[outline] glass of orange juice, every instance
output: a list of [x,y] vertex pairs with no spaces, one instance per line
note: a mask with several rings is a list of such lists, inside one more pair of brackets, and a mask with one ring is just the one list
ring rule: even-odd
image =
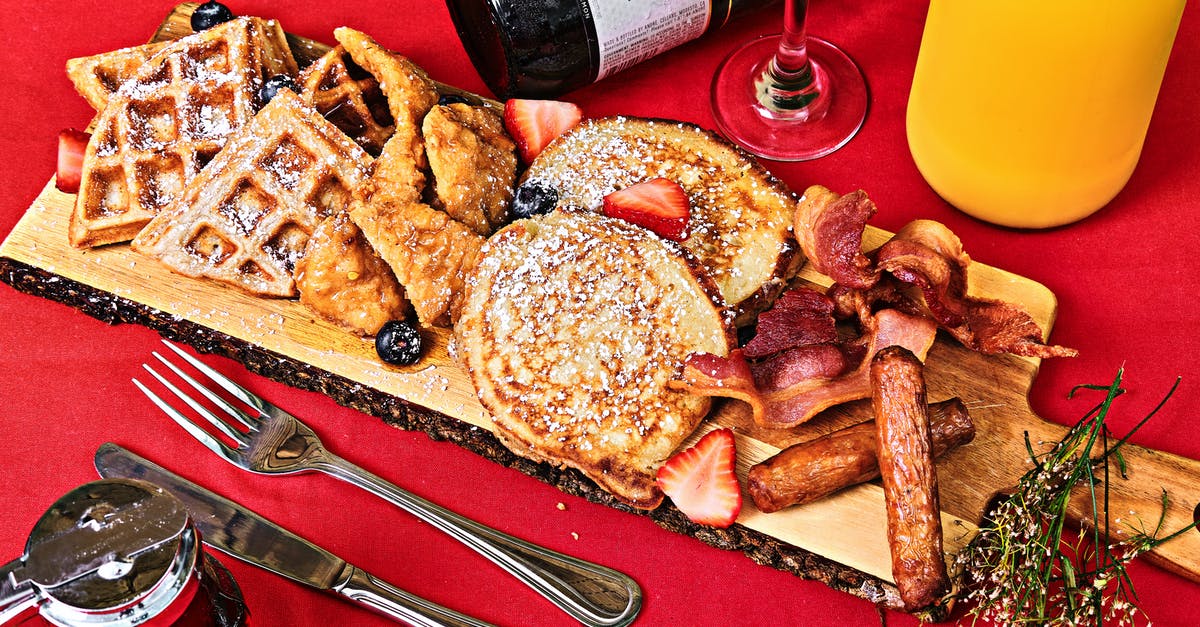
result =
[[1186,0],[931,0],[907,109],[907,134],[910,150],[920,172],[939,195],[964,212],[993,223],[1011,227],[1044,228],[1075,222],[1104,206],[1122,189],[1136,166]]

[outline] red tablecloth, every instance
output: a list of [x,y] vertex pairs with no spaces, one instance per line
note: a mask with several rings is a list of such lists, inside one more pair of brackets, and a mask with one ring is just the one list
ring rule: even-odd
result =
[[[886,3],[870,0],[812,1],[810,31],[842,44],[864,67],[872,91],[872,107],[861,134],[840,151],[816,162],[767,166],[795,190],[817,182],[839,191],[866,188],[881,209],[873,224],[892,231],[917,216],[943,221],[959,234],[972,258],[1044,282],[1059,298],[1060,310],[1052,341],[1081,349],[1080,358],[1046,361],[1031,392],[1033,408],[1042,416],[1064,423],[1076,419],[1090,404],[1064,398],[1075,383],[1108,383],[1122,366],[1130,392],[1114,428],[1127,428],[1159,399],[1178,374],[1185,377],[1179,394],[1135,439],[1136,443],[1199,459],[1200,378],[1193,363],[1200,354],[1200,315],[1194,292],[1200,236],[1192,220],[1200,216],[1200,71],[1200,15],[1186,11],[1139,167],[1124,192],[1106,209],[1074,226],[1042,232],[1007,230],[973,220],[945,204],[923,183],[906,150],[903,116],[926,6],[923,2]],[[320,475],[272,479],[244,474],[207,453],[143,399],[129,381],[157,342],[156,334],[137,325],[108,326],[67,307],[0,287],[0,561],[19,556],[30,527],[55,498],[96,476],[90,461],[99,443],[113,439],[203,482],[414,593],[500,624],[570,624],[555,608],[476,555],[372,496]],[[264,380],[221,358],[208,359],[273,400],[304,415],[334,450],[356,463],[459,512],[550,547],[616,567],[632,575],[645,588],[644,625],[814,624],[878,624],[879,618],[869,603],[658,528],[648,519],[594,505],[425,435],[401,432],[322,397]],[[8,82],[0,94],[0,233],[7,234],[53,172],[57,130],[86,124],[92,114],[63,74],[64,60],[147,40],[171,7],[170,1],[8,4],[0,24],[0,74]],[[353,25],[409,56],[442,81],[482,91],[441,2],[416,1],[278,2],[229,1],[235,12],[277,17],[290,32],[328,42],[335,26]],[[773,9],[567,97],[591,115],[626,114],[677,118],[711,126],[706,94],[713,70],[726,52],[746,39],[779,28]],[[257,625],[385,624],[364,610],[225,558],[244,589]],[[1160,625],[1196,625],[1200,586],[1139,562],[1132,569],[1143,609]],[[890,625],[914,624],[911,616],[888,614]]]

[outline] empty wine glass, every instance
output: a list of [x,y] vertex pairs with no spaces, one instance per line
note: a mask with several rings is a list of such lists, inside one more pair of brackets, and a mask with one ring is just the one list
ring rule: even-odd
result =
[[827,155],[844,145],[861,127],[867,111],[868,91],[862,72],[851,58],[833,44],[806,34],[807,0],[785,0],[783,33],[756,38],[731,53],[718,68],[711,90],[711,101],[717,125],[727,137],[755,155],[777,161],[803,161]]

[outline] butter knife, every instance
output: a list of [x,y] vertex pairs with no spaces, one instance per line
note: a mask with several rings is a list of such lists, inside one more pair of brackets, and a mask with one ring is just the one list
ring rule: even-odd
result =
[[113,443],[106,443],[99,447],[94,459],[99,474],[106,479],[115,477],[141,479],[160,486],[182,501],[190,513],[204,543],[232,556],[311,587],[336,593],[383,615],[419,627],[451,626],[482,627],[489,624],[449,609],[404,591],[377,578],[240,505],[189,481]]

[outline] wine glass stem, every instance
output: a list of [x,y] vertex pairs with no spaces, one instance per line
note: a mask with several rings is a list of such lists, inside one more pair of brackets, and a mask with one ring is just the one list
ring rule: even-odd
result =
[[806,29],[805,22],[808,0],[785,0],[785,9],[783,31],[778,51],[775,58],[773,70],[778,74],[790,76],[808,72],[810,68],[806,48]]
[[827,100],[821,98],[820,85],[813,67],[808,58],[806,46],[807,38],[805,25],[808,0],[785,0],[783,31],[778,49],[771,61],[766,66],[757,82],[757,90],[759,104],[772,113],[805,118],[819,117],[822,112],[819,107]]

